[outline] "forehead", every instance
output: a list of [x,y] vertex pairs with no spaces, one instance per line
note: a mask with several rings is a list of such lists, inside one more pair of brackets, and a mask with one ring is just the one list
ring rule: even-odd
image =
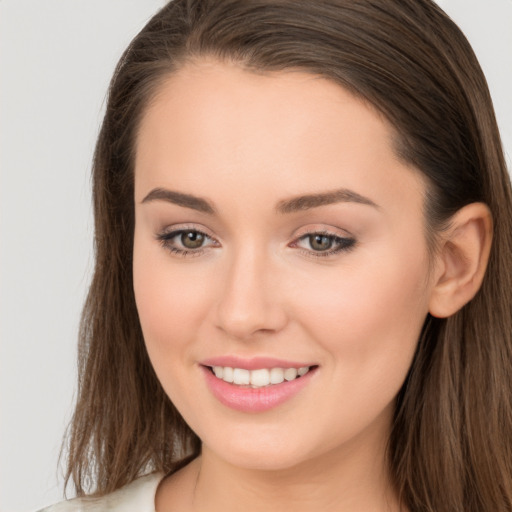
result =
[[364,189],[366,195],[383,186],[389,189],[393,184],[401,189],[419,186],[419,176],[398,159],[393,149],[394,129],[376,110],[335,83],[325,78],[299,71],[288,71],[260,74],[245,70],[234,64],[205,61],[188,64],[165,80],[150,103],[142,119],[137,140],[136,163],[136,195],[156,186],[173,186],[190,191],[207,184],[213,193],[217,187],[229,187],[238,192],[266,188],[269,198],[279,193],[289,195],[345,186]]
[[[282,140],[296,136],[306,136],[310,139],[324,137],[328,129],[333,127],[342,128],[343,121],[350,123],[360,131],[364,129],[368,133],[383,135],[376,142],[392,143],[394,132],[391,126],[374,108],[329,79],[297,70],[259,73],[247,70],[234,63],[222,63],[212,60],[190,62],[164,80],[149,103],[140,126],[138,142],[144,138],[144,132],[154,131],[166,123],[166,131],[178,137],[192,131],[198,135],[208,135],[201,139],[204,143],[216,133],[220,136],[228,130],[235,128],[241,135],[250,130],[253,136],[256,129],[261,136],[275,132],[280,132]],[[344,129],[342,135],[346,140],[350,134]],[[172,130],[172,123],[177,130]]]

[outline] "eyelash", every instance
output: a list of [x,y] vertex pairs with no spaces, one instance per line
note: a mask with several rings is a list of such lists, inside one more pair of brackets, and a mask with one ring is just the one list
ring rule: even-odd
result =
[[172,240],[185,233],[194,233],[205,237],[205,239],[212,240],[214,239],[199,229],[185,228],[183,229],[176,230],[169,232],[164,232],[157,235],[158,240],[164,248],[173,254],[182,257],[191,257],[200,256],[204,252],[205,248],[201,247],[197,249],[181,249],[172,245]]
[[306,256],[316,258],[323,258],[335,255],[342,252],[348,252],[354,248],[356,241],[354,238],[338,236],[326,231],[313,231],[300,236],[295,243],[293,241],[292,248],[300,241],[315,236],[320,236],[328,238],[335,247],[324,251],[316,251],[313,249],[309,249],[299,248]]
[[[348,252],[354,248],[356,241],[354,238],[344,237],[340,237],[326,231],[313,231],[300,236],[291,246],[296,247],[298,242],[307,238],[320,235],[330,239],[335,248],[324,251],[317,251],[310,249],[299,248],[306,256],[316,258],[325,258],[343,252]],[[209,240],[216,241],[206,233],[197,229],[181,229],[157,234],[157,239],[165,249],[180,257],[194,257],[199,256],[204,253],[205,248],[201,247],[197,249],[181,249],[172,245],[172,241],[177,237],[186,233],[192,233],[203,236]]]

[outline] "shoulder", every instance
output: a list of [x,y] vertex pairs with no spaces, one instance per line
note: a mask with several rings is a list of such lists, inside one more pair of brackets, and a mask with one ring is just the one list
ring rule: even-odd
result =
[[63,501],[45,508],[39,510],[36,512],[104,512],[108,511],[115,512],[155,512],[155,497],[157,488],[159,484],[164,477],[163,473],[153,473],[139,478],[124,487],[119,489],[112,493],[98,498],[84,497]]

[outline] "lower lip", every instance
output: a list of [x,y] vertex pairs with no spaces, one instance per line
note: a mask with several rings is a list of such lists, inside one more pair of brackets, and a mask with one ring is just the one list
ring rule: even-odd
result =
[[242,387],[234,384],[228,383],[216,377],[208,367],[202,366],[208,388],[217,399],[224,405],[230,408],[243,412],[255,413],[267,411],[280,405],[293,397],[301,391],[310,382],[312,374],[316,372],[316,368],[312,369],[303,376],[294,380],[259,388]]

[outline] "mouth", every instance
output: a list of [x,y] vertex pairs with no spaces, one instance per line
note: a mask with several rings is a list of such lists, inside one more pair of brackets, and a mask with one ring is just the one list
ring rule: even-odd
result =
[[292,381],[302,378],[318,366],[314,365],[313,366],[260,368],[249,370],[249,369],[226,366],[205,366],[216,378],[230,384],[242,387],[255,389],[266,388]]
[[291,400],[305,389],[309,389],[320,366],[312,364],[308,365],[267,358],[258,358],[243,361],[234,357],[224,357],[201,362],[200,366],[205,377],[205,383],[212,394],[219,402],[228,407],[244,413],[261,413],[279,406]]

